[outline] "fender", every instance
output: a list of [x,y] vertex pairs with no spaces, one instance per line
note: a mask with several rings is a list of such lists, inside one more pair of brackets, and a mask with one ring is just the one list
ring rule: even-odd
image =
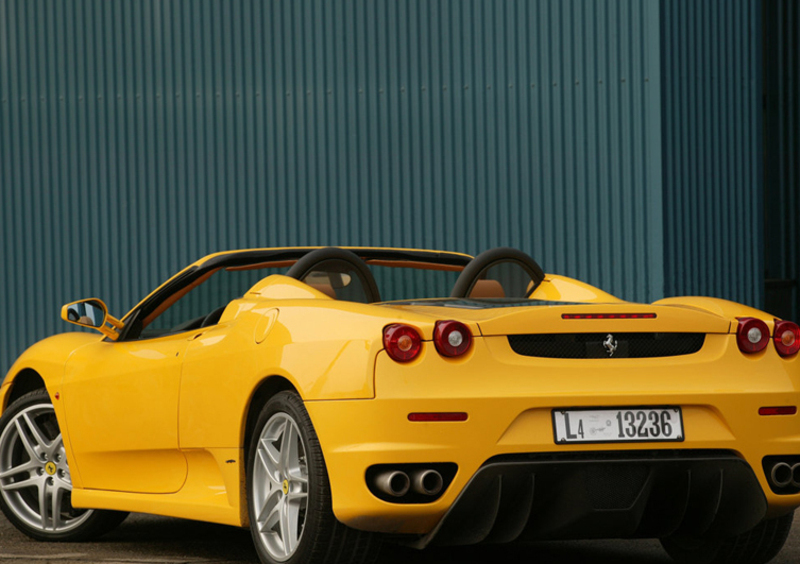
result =
[[[99,334],[71,332],[57,335],[47,338],[35,344],[26,350],[11,367],[0,389],[0,406],[4,411],[8,406],[8,400],[17,378],[26,370],[33,370],[41,377],[53,403],[56,417],[61,430],[68,459],[74,460],[66,420],[63,402],[57,399],[62,382],[66,363],[71,354],[82,347],[103,339]],[[78,470],[76,466],[71,473],[74,488],[82,488],[82,481]]]
[[61,383],[66,362],[70,355],[79,348],[102,339],[100,335],[89,333],[70,332],[49,337],[33,345],[21,354],[9,370],[0,388],[0,414],[8,407],[7,400],[15,381],[24,370],[33,370],[43,379],[46,388],[52,397],[57,390]]

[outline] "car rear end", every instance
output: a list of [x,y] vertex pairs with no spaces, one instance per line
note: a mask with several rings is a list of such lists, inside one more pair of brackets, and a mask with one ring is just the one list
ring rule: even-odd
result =
[[378,354],[375,365],[375,400],[310,403],[308,408],[321,439],[331,481],[335,515],[354,528],[415,536],[417,544],[469,544],[483,541],[504,542],[525,539],[608,537],[662,537],[681,532],[725,536],[747,531],[764,518],[785,513],[800,505],[800,445],[796,411],[800,396],[800,363],[796,352],[776,346],[774,331],[784,327],[771,321],[756,325],[767,345],[756,351],[747,347],[756,336],[748,322],[688,306],[635,304],[492,307],[466,303],[404,306],[408,312],[463,323],[473,338],[465,353],[449,357],[441,352],[434,324],[407,324],[422,336],[414,358],[395,360],[387,349]]

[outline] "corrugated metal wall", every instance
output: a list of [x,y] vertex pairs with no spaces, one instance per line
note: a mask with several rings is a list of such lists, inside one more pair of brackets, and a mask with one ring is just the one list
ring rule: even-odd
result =
[[361,244],[435,247],[475,253],[497,245],[517,246],[533,254],[546,269],[584,278],[628,299],[645,300],[661,296],[661,254],[658,0],[497,2],[489,1],[212,1],[0,0],[0,184],[3,195],[0,311],[6,312],[0,331],[3,367],[28,343],[66,327],[58,318],[59,304],[77,297],[100,295],[119,314],[170,273],[207,252],[235,247],[298,244]]
[[664,173],[665,277],[667,295],[705,294],[760,306],[763,300],[763,230],[761,78],[761,3],[755,0],[664,0],[662,4],[663,166]]
[[765,110],[765,229],[766,287],[765,308],[781,318],[800,320],[800,81],[800,4],[795,0],[769,0],[764,3],[764,40]]
[[[651,0],[490,1],[362,0],[210,1],[0,0],[0,153],[1,229],[0,368],[5,368],[26,344],[67,327],[58,318],[59,305],[73,298],[98,295],[119,314],[170,273],[206,253],[227,248],[297,244],[350,244],[436,247],[474,253],[498,245],[518,246],[534,255],[548,271],[579,277],[630,300],[652,300],[664,295],[664,258],[671,272],[688,256],[690,244],[676,235],[686,201],[700,204],[690,225],[703,225],[714,252],[698,251],[714,267],[683,289],[667,282],[668,292],[694,288],[758,303],[750,275],[758,258],[736,258],[739,249],[719,235],[733,220],[713,217],[713,202],[724,198],[718,174],[728,174],[737,197],[727,212],[751,222],[756,209],[742,190],[758,175],[742,139],[758,130],[750,112],[750,57],[748,18],[756,2],[704,2],[696,16],[712,35],[733,43],[728,51],[702,49],[691,59],[680,40],[702,48],[700,23],[680,33],[692,3]],[[682,89],[663,84],[667,104],[662,105],[662,76],[673,79],[662,63],[679,64],[663,52],[675,49],[693,68],[681,76]],[[724,84],[743,88],[727,97],[698,71],[711,65],[714,54],[725,57]],[[706,161],[681,153],[677,135],[713,162],[713,177],[702,167]],[[691,169],[685,193],[665,165]],[[730,286],[715,287],[713,274],[734,271],[740,281]],[[692,137],[692,120],[704,122],[703,136]],[[706,197],[694,177],[716,187]],[[669,126],[668,145],[662,152],[662,122]],[[673,115],[685,100],[695,113]],[[672,42],[659,46],[663,28]],[[729,101],[723,113],[709,105]],[[711,259],[724,251],[733,262]],[[713,28],[711,16],[724,15]]]

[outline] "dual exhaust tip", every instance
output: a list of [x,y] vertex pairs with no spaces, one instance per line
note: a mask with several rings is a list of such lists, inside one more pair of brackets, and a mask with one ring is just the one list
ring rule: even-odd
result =
[[786,462],[779,462],[772,466],[770,473],[770,477],[772,484],[779,488],[786,488],[791,486],[800,490],[800,462],[792,465]]
[[373,479],[373,484],[376,489],[389,496],[397,498],[403,497],[411,491],[424,496],[437,496],[442,490],[444,483],[443,476],[435,469],[420,469],[409,473],[399,470],[385,470],[375,475]]

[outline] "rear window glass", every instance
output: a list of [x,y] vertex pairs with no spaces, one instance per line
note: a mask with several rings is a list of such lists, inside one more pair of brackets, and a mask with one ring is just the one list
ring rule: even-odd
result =
[[449,297],[460,272],[448,271],[369,265],[377,284],[382,301],[388,301],[405,300],[417,298],[440,298]]

